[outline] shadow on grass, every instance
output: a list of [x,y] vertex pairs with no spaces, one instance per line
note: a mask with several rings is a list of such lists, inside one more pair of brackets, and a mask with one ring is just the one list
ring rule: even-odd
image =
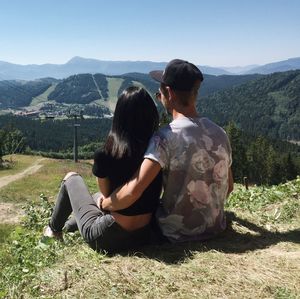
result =
[[[257,225],[239,217],[231,212],[227,212],[228,226],[227,230],[214,239],[204,241],[180,243],[180,244],[163,243],[149,246],[143,248],[139,251],[141,255],[161,261],[170,264],[183,262],[188,258],[192,257],[195,251],[200,252],[206,252],[212,250],[219,251],[225,253],[243,253],[249,251],[254,251],[259,249],[263,249],[280,242],[289,242],[300,243],[300,229],[281,233],[282,232],[271,232]],[[233,223],[237,226],[249,231],[245,233],[239,232],[233,228]]]

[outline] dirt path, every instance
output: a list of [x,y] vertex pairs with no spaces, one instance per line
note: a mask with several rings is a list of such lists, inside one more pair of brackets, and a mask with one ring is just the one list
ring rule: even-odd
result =
[[[15,204],[11,203],[1,203],[0,201],[0,223],[3,224],[15,224],[19,222],[21,217],[22,215],[23,217],[23,212],[19,206]],[[5,176],[1,178],[0,179],[0,189],[5,186],[28,175],[34,174],[36,172],[44,165],[40,164],[40,162],[46,159],[44,158],[38,160],[30,166],[21,172],[17,173],[17,174]]]
[[28,175],[34,174],[36,172],[44,165],[38,163],[46,159],[44,158],[37,160],[36,162],[21,172],[16,174],[12,175],[5,176],[0,178],[0,189],[10,183],[20,179]]

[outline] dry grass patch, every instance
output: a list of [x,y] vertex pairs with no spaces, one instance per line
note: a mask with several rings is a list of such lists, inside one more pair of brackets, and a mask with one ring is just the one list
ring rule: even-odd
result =
[[6,169],[0,169],[0,178],[8,175],[12,175],[17,173],[23,170],[33,164],[42,157],[35,156],[21,155],[17,154],[19,155],[8,155],[3,157],[3,161],[8,161],[10,165],[10,167]]
[[271,251],[277,251],[276,246],[269,249],[243,254],[228,254],[213,250],[201,252],[190,252],[190,256],[184,262],[171,264],[158,260],[138,255],[126,256],[103,257],[90,252],[88,248],[81,248],[66,257],[65,262],[56,264],[52,269],[40,274],[40,284],[35,287],[40,289],[40,296],[58,298],[275,298],[282,293],[289,296],[284,298],[295,298],[300,291],[298,283],[300,279],[299,247],[294,249],[294,254],[278,256]]
[[[262,229],[261,233],[250,234],[246,228],[242,229],[242,224],[237,225],[234,221],[232,228],[221,237],[212,241],[175,245],[165,244],[158,246],[147,247],[138,252],[120,255],[108,256],[95,253],[84,244],[80,244],[73,249],[66,249],[55,265],[39,273],[38,278],[32,286],[38,291],[38,296],[42,298],[187,298],[296,298],[300,292],[300,246],[297,242],[297,231],[276,233]],[[28,298],[32,298],[29,294]]]
[[68,171],[75,171],[81,174],[85,179],[88,185],[91,189],[91,191],[96,191],[96,185],[95,180],[92,176],[91,165],[85,162],[75,163],[69,160],[62,160],[46,159],[41,162],[44,166],[37,172],[31,175],[29,175],[20,180],[11,183],[0,190],[0,202],[5,202],[24,203],[28,201],[34,201],[38,199],[40,194],[44,193],[48,198],[53,200],[59,188],[61,180]]

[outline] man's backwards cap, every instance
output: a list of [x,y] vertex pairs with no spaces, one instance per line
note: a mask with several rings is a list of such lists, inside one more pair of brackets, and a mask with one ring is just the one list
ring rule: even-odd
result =
[[174,59],[168,63],[164,71],[152,71],[148,74],[155,80],[168,86],[175,90],[188,91],[192,89],[197,80],[203,81],[203,76],[201,71],[193,64],[187,61],[179,59]]

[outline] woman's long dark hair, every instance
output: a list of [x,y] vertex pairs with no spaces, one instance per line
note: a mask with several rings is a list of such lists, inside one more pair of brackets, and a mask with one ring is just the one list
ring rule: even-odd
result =
[[118,159],[127,157],[130,158],[142,159],[151,137],[157,128],[159,121],[159,117],[157,109],[150,95],[144,88],[132,86],[123,91],[118,99],[114,114],[112,126],[104,146],[104,151],[113,157]]

